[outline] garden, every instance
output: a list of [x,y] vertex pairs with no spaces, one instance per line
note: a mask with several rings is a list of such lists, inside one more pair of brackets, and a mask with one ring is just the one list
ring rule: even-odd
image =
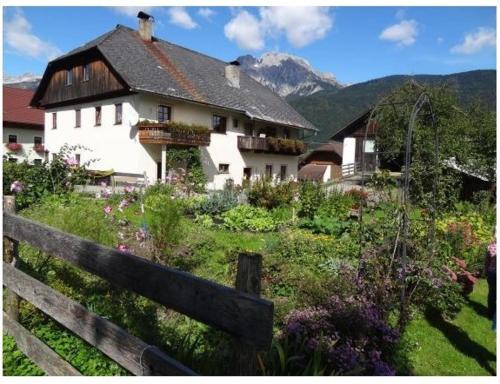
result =
[[[263,178],[242,187],[228,183],[222,191],[204,191],[197,149],[179,150],[172,155],[172,164],[189,164],[166,184],[157,183],[140,188],[127,184],[119,194],[104,182],[96,195],[74,193],[74,185],[87,182],[86,164],[78,165],[72,161],[73,147],[65,146],[51,163],[32,165],[4,162],[4,194],[15,194],[18,214],[113,248],[229,286],[234,286],[237,260],[239,252],[255,252],[263,255],[262,296],[273,301],[275,310],[272,348],[257,355],[258,373],[262,375],[378,375],[495,374],[495,335],[484,311],[485,287],[483,266],[486,252],[496,253],[494,230],[496,222],[494,196],[491,191],[479,191],[470,202],[459,199],[459,178],[443,169],[431,170],[441,175],[438,195],[430,199],[426,151],[415,151],[411,203],[401,206],[398,181],[391,178],[388,171],[377,172],[368,180],[365,188],[355,188],[342,192],[319,183],[290,181],[277,183]],[[233,361],[229,338],[213,329],[139,296],[123,290],[26,245],[21,245],[19,268],[146,341],[155,345],[197,372],[206,375],[229,375]],[[22,301],[20,322],[84,375],[128,375],[126,371],[27,303]],[[4,373],[8,375],[38,375],[43,373],[17,349],[12,338],[4,336]],[[480,368],[467,371],[448,363],[461,353],[468,354]],[[464,352],[449,337],[451,329],[463,339],[470,333],[476,347]],[[446,355],[441,361],[429,338],[433,330]],[[407,235],[401,231],[404,216],[408,219]],[[422,134],[416,144],[422,144],[428,137]],[[400,257],[404,241],[407,259]],[[397,145],[386,140],[378,145]]]

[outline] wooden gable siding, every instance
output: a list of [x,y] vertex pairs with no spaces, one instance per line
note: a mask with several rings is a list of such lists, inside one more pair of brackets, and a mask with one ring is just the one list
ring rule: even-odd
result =
[[[90,65],[90,76],[89,80],[83,82],[83,65],[85,61],[70,62],[54,71],[50,77],[40,102],[41,106],[63,103],[80,99],[86,99],[107,94],[123,92],[127,89],[125,85],[101,58],[92,58],[91,61],[87,61]],[[66,71],[73,67],[73,80],[71,85],[66,85]]]

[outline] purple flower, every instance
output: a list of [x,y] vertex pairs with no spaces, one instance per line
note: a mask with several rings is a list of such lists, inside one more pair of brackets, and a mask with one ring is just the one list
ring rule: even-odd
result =
[[101,191],[101,193],[102,197],[107,198],[109,198],[112,194],[112,190],[109,188],[107,188]]
[[112,207],[109,205],[105,206],[103,209],[105,214],[108,215],[112,212]]
[[107,187],[107,183],[103,181],[103,182],[100,183],[101,187],[106,188]]
[[359,353],[353,348],[349,342],[331,350],[329,354],[329,360],[333,365],[337,371],[343,372],[347,372],[352,370],[358,365],[359,361]]
[[489,244],[488,249],[488,251],[491,257],[496,256],[496,241]]
[[127,183],[126,183],[124,187],[124,192],[127,193],[132,193],[134,190],[133,186],[132,186]]
[[147,236],[147,232],[144,228],[140,228],[136,233],[135,235],[137,240],[138,241],[142,242],[146,240]]
[[129,201],[127,199],[123,199],[120,203],[118,208],[120,212],[123,212],[123,209],[129,206]]
[[21,182],[16,180],[11,184],[10,191],[15,193],[19,193],[23,191],[24,189],[24,184]]
[[381,361],[376,361],[372,363],[372,367],[373,371],[372,370],[372,375],[377,376],[395,376],[395,370],[388,364],[380,360]]

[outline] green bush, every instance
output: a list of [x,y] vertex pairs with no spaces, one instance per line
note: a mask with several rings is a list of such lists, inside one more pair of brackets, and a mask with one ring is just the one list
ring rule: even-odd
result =
[[266,210],[262,208],[253,207],[249,205],[240,205],[222,214],[224,225],[227,229],[238,231],[247,230],[257,232],[265,232],[274,230],[276,226],[271,214]]
[[248,201],[251,205],[268,209],[272,209],[278,207],[292,204],[296,189],[296,183],[292,182],[282,182],[275,185],[267,178],[261,178],[252,183],[249,188],[247,194]]
[[208,214],[213,216],[218,215],[229,210],[234,207],[238,204],[238,200],[237,193],[231,189],[223,189],[225,190],[215,192],[209,195],[209,197],[200,201],[194,208],[195,213],[202,214]]
[[146,198],[144,203],[147,223],[148,223],[148,230],[151,236],[155,254],[154,257],[163,262],[168,263],[171,255],[172,246],[178,243],[182,235],[181,215],[181,211],[177,203],[171,197],[164,194],[158,194],[156,195],[151,195]]
[[[41,165],[31,165],[26,162],[20,163],[3,162],[3,191],[4,195],[16,194],[16,208],[23,209],[39,201],[45,196],[52,194],[63,194],[73,190],[74,185],[79,184],[85,184],[88,179],[86,168],[93,160],[79,166],[70,164],[76,150],[88,150],[84,147],[79,145],[74,146],[64,145],[50,163],[45,163]],[[21,186],[20,191],[12,191],[14,182],[18,182]]]
[[313,218],[319,208],[325,199],[325,193],[322,185],[318,183],[312,182],[307,182],[300,183],[300,205],[299,216],[309,218]]
[[352,222],[347,220],[342,220],[335,217],[330,217],[320,216],[316,215],[313,219],[302,219],[299,225],[301,228],[305,228],[310,230],[314,233],[320,234],[321,233],[336,236],[336,237],[340,236],[348,230],[352,226]]

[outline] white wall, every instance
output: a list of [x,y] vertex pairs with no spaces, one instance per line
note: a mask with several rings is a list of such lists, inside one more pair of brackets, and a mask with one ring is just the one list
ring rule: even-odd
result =
[[342,165],[354,163],[355,161],[355,157],[356,139],[352,137],[345,137],[343,141],[343,148]]
[[[144,145],[139,142],[137,131],[134,127],[140,119],[157,120],[157,104],[171,105],[172,120],[198,124],[211,128],[213,113],[227,117],[227,134],[211,133],[211,145],[201,148],[204,171],[208,178],[208,189],[219,189],[223,187],[227,179],[232,178],[236,184],[241,184],[243,177],[243,168],[251,167],[253,176],[265,174],[265,164],[272,164],[274,177],[279,175],[281,165],[287,165],[287,175],[296,180],[298,169],[298,156],[293,156],[240,152],[237,146],[237,137],[244,134],[244,123],[248,120],[245,115],[200,105],[142,94],[77,105],[46,110],[45,119],[46,148],[52,153],[57,152],[64,143],[82,145],[92,149],[92,152],[80,151],[81,162],[98,159],[87,168],[139,174],[146,173],[150,182],[157,179],[157,162],[161,162],[161,145],[150,144]],[[114,104],[122,101],[122,125],[114,125]],[[101,126],[95,126],[95,106],[102,106],[102,119]],[[81,108],[81,128],[75,128],[75,111]],[[219,174],[219,168],[220,163],[229,165],[229,174]],[[52,112],[57,112],[58,123],[56,129],[52,129]],[[238,119],[239,123],[238,128],[233,128],[233,119]],[[298,137],[298,130],[291,129],[292,137]],[[263,123],[256,123],[257,128],[266,125]]]
[[[19,163],[26,160],[31,164],[36,159],[44,160],[44,153],[38,153],[34,151],[34,137],[42,137],[42,144],[44,141],[44,130],[39,130],[5,126],[3,128],[3,141],[4,145],[3,150],[3,155],[8,154],[9,157],[16,158]],[[17,143],[22,144],[22,149],[17,152],[12,152],[7,149],[9,135],[17,135]]]

